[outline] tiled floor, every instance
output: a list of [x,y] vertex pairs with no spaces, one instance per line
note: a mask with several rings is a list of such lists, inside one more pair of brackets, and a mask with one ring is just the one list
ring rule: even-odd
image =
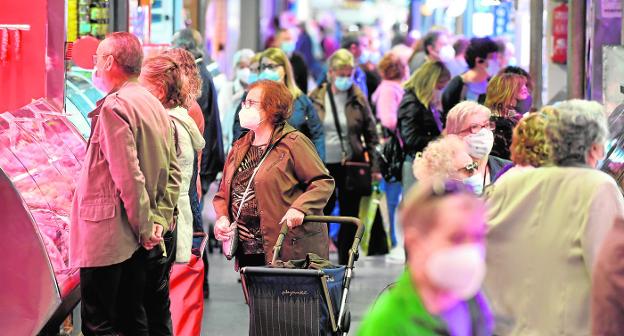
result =
[[[202,335],[219,336],[248,335],[248,320],[249,316],[247,308],[244,302],[241,286],[237,281],[238,275],[233,269],[233,261],[229,262],[219,254],[213,254],[209,256],[210,269],[209,278],[211,289],[211,297],[206,302],[203,324]],[[355,277],[351,283],[350,302],[352,321],[350,335],[354,335],[360,322],[368,307],[376,298],[379,293],[399,275],[403,268],[401,264],[387,263],[384,257],[362,257],[355,265]]]

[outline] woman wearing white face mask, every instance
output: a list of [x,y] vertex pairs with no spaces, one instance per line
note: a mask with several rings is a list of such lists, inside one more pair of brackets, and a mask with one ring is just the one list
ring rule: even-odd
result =
[[478,172],[483,179],[481,183],[482,189],[494,182],[500,170],[512,162],[490,155],[494,141],[494,134],[495,124],[490,120],[491,112],[487,107],[471,101],[465,101],[456,105],[449,113],[446,120],[446,126],[444,133],[448,135],[456,135],[463,139],[468,147],[468,153],[478,165]]
[[465,57],[469,70],[451,79],[444,91],[442,99],[443,110],[446,114],[456,105],[461,101],[468,100],[483,103],[485,100],[486,92],[488,84],[488,80],[499,72],[500,68],[498,64],[498,47],[494,41],[487,37],[483,38],[474,38],[470,40],[470,43],[465,53]]
[[280,228],[280,224],[285,221],[291,229],[285,240],[292,243],[284,244],[281,254],[282,260],[303,259],[309,253],[315,253],[324,258],[329,258],[327,228],[325,223],[309,223],[301,225],[305,215],[321,215],[326,204],[334,189],[334,181],[320,159],[309,139],[286,122],[292,112],[293,97],[285,85],[274,81],[262,80],[251,85],[240,115],[241,126],[250,131],[234,144],[225,163],[222,182],[213,202],[217,216],[214,232],[217,239],[222,241],[235,240],[234,229],[238,229],[237,267],[265,265],[269,263]]
[[485,208],[483,202],[476,197],[472,191],[461,182],[450,180],[437,180],[431,183],[423,183],[412,189],[404,199],[400,217],[404,226],[405,246],[408,253],[407,268],[394,287],[381,296],[364,319],[358,332],[358,336],[379,335],[471,335],[488,336],[492,334],[493,320],[485,298],[479,291],[486,272],[485,261]]
[[223,140],[224,152],[226,155],[233,141],[232,137],[234,118],[235,113],[250,82],[251,71],[250,66],[255,53],[249,49],[243,49],[236,52],[233,57],[233,62],[234,66],[233,70],[234,78],[230,81],[226,82],[219,91],[217,100],[220,113],[220,117]]
[[455,51],[453,47],[449,42],[449,36],[447,31],[437,28],[428,32],[422,39],[419,46],[418,44],[409,58],[408,63],[411,72],[414,72],[427,61],[433,61],[431,62],[439,61],[445,63],[451,61],[455,56]]
[[[495,333],[499,335],[590,335],[590,288],[595,283],[591,276],[596,265],[598,253],[611,228],[624,222],[624,201],[619,187],[612,177],[595,168],[604,156],[604,145],[608,135],[604,106],[592,101],[570,100],[553,106],[557,115],[547,116],[546,139],[552,149],[552,163],[547,166],[504,176],[486,192],[488,211],[488,274],[484,287],[497,320]],[[622,335],[609,329],[616,323],[613,316],[597,308],[613,305],[621,312],[621,298],[612,293],[595,300],[591,313],[596,319],[598,330],[592,335]]]

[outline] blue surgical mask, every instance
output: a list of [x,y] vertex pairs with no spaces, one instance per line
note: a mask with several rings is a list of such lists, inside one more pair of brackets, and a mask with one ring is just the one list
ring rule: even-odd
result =
[[345,77],[339,76],[335,79],[334,83],[336,87],[339,91],[345,91],[349,90],[352,86],[353,85],[353,81],[352,77]]
[[247,82],[248,85],[250,85],[257,81],[258,81],[259,77],[258,73],[252,72],[251,72],[248,77]]
[[521,114],[523,114],[530,111],[530,109],[532,105],[532,98],[533,97],[529,96],[526,99],[522,100],[518,100],[516,106],[516,111],[517,111]]
[[296,46],[295,42],[286,41],[281,43],[280,48],[288,55],[290,55],[295,51],[296,47]]
[[483,193],[483,189],[484,179],[482,174],[478,173],[477,173],[472,176],[463,180],[462,182],[466,185],[472,188],[476,195],[480,195]]
[[274,81],[279,82],[281,78],[280,77],[279,73],[277,71],[269,69],[264,69],[260,74],[258,78],[258,80],[270,80]]
[[359,58],[359,64],[365,64],[369,62],[370,60],[371,52],[367,50],[363,50]]

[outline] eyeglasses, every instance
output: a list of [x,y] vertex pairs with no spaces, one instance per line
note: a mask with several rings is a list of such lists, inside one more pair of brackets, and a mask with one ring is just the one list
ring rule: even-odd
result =
[[471,162],[471,163],[457,170],[459,172],[465,172],[470,176],[474,175],[477,172],[478,168],[478,163],[476,162]]
[[250,108],[255,105],[258,105],[262,102],[258,101],[249,99],[245,99],[247,100],[242,101],[242,107],[246,108]]
[[475,134],[480,132],[483,128],[493,131],[497,128],[495,122],[491,121],[486,121],[485,123],[479,124],[476,123],[472,124],[467,128],[459,132],[460,134],[468,132],[472,134]]
[[273,70],[277,68],[283,66],[279,64],[262,64],[259,69],[262,71],[267,70],[265,69]]

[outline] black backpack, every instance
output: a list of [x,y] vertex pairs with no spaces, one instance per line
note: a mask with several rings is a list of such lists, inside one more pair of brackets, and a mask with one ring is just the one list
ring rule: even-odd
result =
[[380,155],[380,171],[385,180],[390,183],[402,181],[402,168],[405,157],[401,140],[396,132],[392,132],[384,143],[377,148]]

